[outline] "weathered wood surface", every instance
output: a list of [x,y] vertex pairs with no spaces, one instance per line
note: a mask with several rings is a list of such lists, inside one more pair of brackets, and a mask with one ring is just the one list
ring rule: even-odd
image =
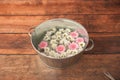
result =
[[[36,53],[33,49],[30,42],[30,36],[29,38],[28,34],[0,34],[0,54],[36,54]],[[90,37],[94,40],[95,44],[95,45],[94,49],[88,52],[85,53],[105,53],[103,52],[108,53],[120,53],[120,33],[115,33],[111,34],[107,33],[107,34],[100,33],[98,34],[94,33],[90,33]]]
[[80,23],[89,31],[87,32],[120,32],[120,15],[50,15],[48,16],[0,16],[0,33],[28,33],[30,29],[31,28],[37,26],[44,21],[49,20],[47,19],[58,18],[67,18],[72,19],[79,22]]
[[65,69],[55,69],[49,68],[42,63],[38,55],[4,55],[0,55],[0,61],[3,61],[0,64],[0,80],[64,80],[62,79],[69,80],[108,80],[106,76],[102,73],[105,71],[108,71],[118,80],[120,79],[120,60],[120,55],[118,54],[109,54],[105,53],[107,54],[93,55],[84,55],[78,63]]
[[0,47],[0,54],[34,54],[35,52],[32,47],[30,42],[30,38],[29,38],[28,34],[0,34],[0,44],[1,42]]
[[100,1],[96,0],[56,0],[58,1],[54,0],[23,0],[25,1],[21,0],[0,0],[0,15],[40,15],[57,14],[120,14],[120,1],[118,0],[98,0]]
[[[120,26],[120,0],[0,0],[0,80],[108,80],[108,79],[103,73],[104,71],[108,71],[114,76],[116,80],[120,80]],[[30,40],[28,35],[29,29],[38,25],[42,22],[49,19],[53,19],[54,18],[68,18],[77,21],[83,25],[87,30],[89,32],[90,38],[93,38],[95,45],[94,49],[91,51],[86,52],[78,63],[72,66],[62,70],[58,69],[53,69],[49,68],[43,64],[39,57],[33,49],[31,45]]]

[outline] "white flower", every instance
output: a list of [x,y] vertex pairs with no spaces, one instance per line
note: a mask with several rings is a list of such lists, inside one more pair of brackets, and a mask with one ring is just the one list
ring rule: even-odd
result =
[[55,37],[57,38],[56,39],[59,41],[61,40],[61,36],[59,35]]
[[69,56],[72,56],[76,54],[78,54],[78,50],[77,49],[75,50],[71,50],[69,48],[66,52],[68,57]]
[[44,50],[44,52],[48,55],[49,55],[48,52],[49,54],[50,48],[49,47],[45,47]]
[[83,48],[85,47],[85,42],[81,42],[77,44]]
[[71,31],[71,30],[67,28],[66,30],[65,28],[65,32],[70,33]]
[[53,39],[50,41],[50,44],[57,43],[57,41]]
[[66,57],[66,53],[64,52],[59,55],[60,58],[65,58]]
[[60,56],[58,53],[53,50],[52,50],[49,52],[49,56],[56,58],[59,58]]
[[50,36],[52,33],[53,32],[49,31],[46,33],[46,36]]
[[44,50],[45,52],[49,52],[50,48],[49,47],[45,47]]
[[78,49],[79,52],[83,51],[83,49],[80,45]]
[[55,58],[60,58],[60,54],[56,52],[55,55],[54,53]]
[[69,54],[73,51],[69,49],[65,52],[68,54]]
[[65,39],[67,38],[64,38],[60,40],[59,43],[64,45],[66,46],[71,42]]
[[64,42],[65,47],[66,46],[70,43],[70,42],[66,40]]
[[72,50],[71,53],[72,55],[77,54],[78,54],[78,50]]
[[56,50],[57,44],[51,44],[51,46],[54,50],[55,48]]
[[67,38],[68,34],[67,33],[63,33],[62,36],[63,38]]
[[65,44],[63,43],[67,40],[64,38],[60,40],[60,44]]
[[46,36],[42,39],[46,41],[50,40],[50,37],[46,35]]
[[55,39],[56,39],[56,36],[54,35],[50,38]]
[[51,30],[52,32],[56,32],[56,28],[52,28]]
[[55,57],[56,52],[52,50],[49,52],[49,56],[54,57]]
[[69,57],[74,55],[78,53],[77,50],[71,50],[69,49],[65,52],[68,54],[65,54]]
[[64,32],[64,29],[59,29],[60,32]]
[[67,36],[67,40],[70,41],[74,41],[75,39],[73,37],[69,36]]
[[61,32],[59,31],[58,30],[55,34],[56,36],[61,35]]

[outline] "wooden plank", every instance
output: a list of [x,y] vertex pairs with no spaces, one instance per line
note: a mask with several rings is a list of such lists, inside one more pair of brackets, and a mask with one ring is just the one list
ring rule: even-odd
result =
[[104,54],[100,55],[83,55],[83,56],[79,62],[78,60],[78,63],[65,69],[56,69],[50,68],[44,65],[41,61],[38,55],[8,55],[10,56],[4,55],[0,55],[0,62],[1,60],[0,67],[0,80],[105,80],[109,79],[103,74],[103,72],[108,71],[113,75],[116,80],[119,80],[120,78],[119,73],[120,75],[120,54]]
[[0,0],[0,15],[40,15],[57,14],[120,14],[119,8],[120,10],[120,1],[118,0],[101,0],[97,1],[93,0],[76,0],[78,1],[74,0],[56,0],[58,1],[54,0],[23,0],[25,1],[21,0]]
[[105,33],[101,34],[92,33],[91,35],[90,33],[90,38],[94,40],[94,45],[95,43],[93,50],[90,51],[90,53],[101,53],[102,51],[102,53],[106,52],[111,53],[119,53],[120,51],[120,43],[119,45],[120,41],[120,34],[119,33],[115,33],[107,34],[108,33],[104,34]]
[[0,54],[35,54],[35,52],[32,47],[30,42],[29,37],[27,34],[0,34],[0,44],[1,42],[0,47]]
[[120,32],[120,15],[51,15],[47,16],[0,16],[0,33],[28,33],[30,29],[30,28],[34,27],[47,20],[55,18],[66,18],[74,20],[82,24],[88,31],[89,32]]
[[88,22],[88,26],[85,28],[90,32],[120,32],[120,15],[88,15],[87,18],[86,22],[87,20]]
[[73,16],[75,15],[51,15],[53,16],[49,15],[51,16],[0,16],[0,33],[28,33],[30,29],[31,28],[37,26],[41,23],[49,19],[57,18],[61,18],[61,17],[65,18],[69,18],[74,20],[77,19],[78,20],[79,18],[79,22],[82,24],[86,25],[84,19],[85,16],[79,15],[81,16],[77,15]]
[[[36,54],[36,53],[33,49],[31,45],[30,40],[28,34],[0,34],[0,44],[1,42],[0,49],[0,54]],[[101,54],[105,52],[108,53],[120,53],[120,33],[106,34],[102,34],[102,33],[100,34],[90,33],[90,37],[93,38],[94,42],[95,42],[95,46],[94,49],[86,53],[99,53]]]

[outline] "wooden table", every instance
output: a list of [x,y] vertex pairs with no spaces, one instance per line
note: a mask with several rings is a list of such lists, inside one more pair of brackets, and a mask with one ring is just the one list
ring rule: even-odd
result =
[[[108,79],[103,73],[104,71],[108,71],[117,79],[115,80],[120,80],[120,0],[0,0],[0,80],[108,80]],[[72,19],[79,22],[80,23],[85,26],[89,33],[90,37],[94,39],[95,45],[94,49],[92,51],[86,52],[78,63],[65,69],[55,69],[49,68],[42,63],[39,57],[35,51],[33,49],[30,43],[30,40],[28,35],[29,29],[34,27],[38,25],[42,22],[49,19],[53,19],[51,18],[67,18]]]

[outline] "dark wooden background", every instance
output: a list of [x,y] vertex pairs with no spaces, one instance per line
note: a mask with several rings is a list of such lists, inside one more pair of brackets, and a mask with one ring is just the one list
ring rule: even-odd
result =
[[[120,0],[0,0],[0,80],[108,80],[108,79],[103,73],[104,71],[108,71],[117,79],[115,80],[120,80]],[[72,19],[79,22],[80,23],[88,30],[90,37],[94,40],[95,44],[95,45],[94,49],[88,52],[86,52],[78,63],[65,69],[60,70],[58,69],[53,69],[49,68],[42,63],[38,55],[37,54],[33,49],[30,43],[30,40],[28,34],[30,28],[33,28],[46,20],[51,19],[53,18],[67,18]]]

